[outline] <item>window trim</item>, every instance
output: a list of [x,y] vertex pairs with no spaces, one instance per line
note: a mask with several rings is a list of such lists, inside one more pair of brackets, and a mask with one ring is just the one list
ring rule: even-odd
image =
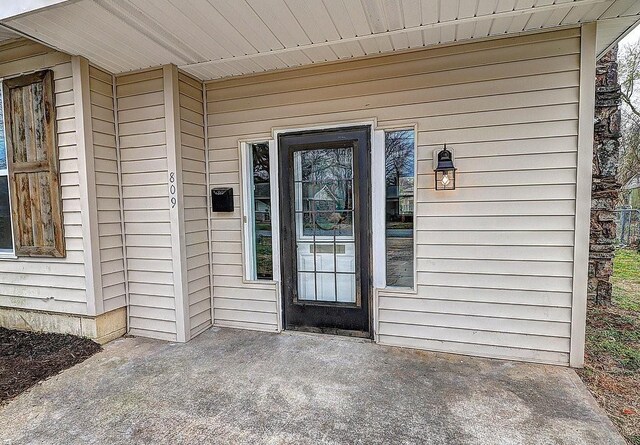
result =
[[[0,176],[3,176],[7,178],[7,187],[9,198],[9,218],[11,233],[11,249],[4,249],[0,248],[0,259],[16,259],[18,258],[15,253],[15,238],[12,215],[11,189],[12,185],[10,180],[8,159],[4,159],[7,165],[6,169],[0,169]],[[3,138],[5,142],[5,155],[7,158],[6,149],[6,137],[5,124],[4,107],[3,84],[4,78],[0,77],[0,113],[2,113],[3,121],[3,125],[1,129]]]
[[[274,205],[277,201],[277,168],[271,161],[275,158],[275,141],[270,138],[243,141],[239,142],[241,175],[240,186],[242,233],[243,283],[274,284],[280,281],[279,257],[280,253],[279,239],[276,235],[276,230],[279,226],[279,219],[278,210]],[[254,208],[252,188],[253,184],[252,163],[252,156],[251,149],[252,145],[261,143],[269,145],[269,181],[271,204],[272,258],[272,267],[273,275],[272,279],[261,279],[257,278],[254,228]]]

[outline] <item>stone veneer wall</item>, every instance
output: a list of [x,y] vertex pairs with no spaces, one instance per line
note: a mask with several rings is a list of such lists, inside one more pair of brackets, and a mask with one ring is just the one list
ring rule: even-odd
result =
[[618,168],[621,119],[620,105],[621,101],[620,86],[618,82],[617,47],[614,47],[597,62],[596,73],[595,126],[594,140],[592,198],[589,265],[588,299],[599,304],[610,304],[612,294],[612,285],[610,279],[613,271],[614,243],[616,232],[614,213],[620,187],[616,177]]

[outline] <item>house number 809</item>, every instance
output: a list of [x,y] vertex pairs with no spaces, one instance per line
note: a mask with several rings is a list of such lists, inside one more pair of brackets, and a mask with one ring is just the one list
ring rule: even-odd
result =
[[175,207],[177,203],[176,195],[175,174],[175,172],[170,172],[169,177],[170,186],[169,190],[170,192],[170,196],[171,208]]

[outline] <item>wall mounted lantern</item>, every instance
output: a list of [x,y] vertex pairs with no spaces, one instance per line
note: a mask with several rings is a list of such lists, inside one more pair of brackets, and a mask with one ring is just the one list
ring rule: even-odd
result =
[[454,159],[453,152],[445,146],[441,149],[435,149],[434,154],[435,190],[455,190],[455,175],[456,169],[454,165]]

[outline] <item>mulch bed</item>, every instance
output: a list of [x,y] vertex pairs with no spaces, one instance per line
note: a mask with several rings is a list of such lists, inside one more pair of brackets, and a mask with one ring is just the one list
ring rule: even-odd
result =
[[0,404],[4,403],[43,380],[56,374],[63,370],[83,361],[101,350],[100,345],[88,339],[64,334],[25,332],[0,328]]

